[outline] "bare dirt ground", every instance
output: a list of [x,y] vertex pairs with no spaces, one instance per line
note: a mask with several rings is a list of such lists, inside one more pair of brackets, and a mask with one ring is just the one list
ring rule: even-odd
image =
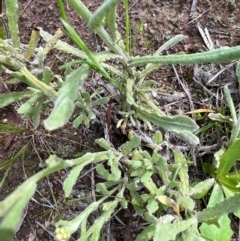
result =
[[[195,1],[189,0],[130,0],[130,14],[132,22],[132,41],[134,45],[134,55],[140,55],[153,53],[165,42],[176,34],[184,34],[187,38],[182,42],[167,51],[171,53],[181,52],[190,53],[200,52],[208,49],[199,31],[198,26],[203,29],[207,28],[215,48],[223,46],[235,46],[240,44],[240,0],[215,0],[211,1],[201,0]],[[42,124],[37,130],[33,130],[30,120],[23,120],[15,113],[15,107],[11,107],[0,110],[0,119],[7,119],[15,124],[25,128],[25,133],[0,139],[0,155],[1,161],[6,161],[12,157],[27,144],[22,156],[17,159],[9,172],[5,183],[0,193],[0,200],[4,198],[28,177],[42,169],[46,158],[53,153],[63,158],[71,158],[75,154],[84,150],[94,151],[96,147],[92,145],[94,140],[104,136],[102,125],[93,124],[89,130],[82,126],[78,129],[73,129],[70,123],[60,130],[48,133],[43,129]],[[228,65],[186,66],[168,66],[154,73],[151,78],[158,81],[160,89],[158,100],[163,110],[171,114],[182,113],[201,108],[220,108],[223,103],[222,96],[222,86],[228,83],[233,93],[236,88],[236,77],[234,73],[235,64]],[[62,217],[72,217],[86,206],[90,200],[94,175],[90,172],[75,186],[74,200],[64,200],[62,184],[67,171],[63,171],[49,177],[39,183],[37,192],[30,202],[24,214],[22,224],[14,239],[15,240],[30,241],[37,240],[46,241],[53,240],[53,222]],[[30,0],[26,1],[19,1],[20,13],[20,33],[22,43],[27,44],[30,38],[31,30],[35,27],[41,27],[53,35],[61,25],[55,1],[39,0]],[[112,220],[111,231],[115,236],[113,240],[122,241],[120,240],[132,241],[139,231],[139,224],[132,216],[131,209],[127,213],[120,213],[117,219]],[[73,26],[93,51],[98,51],[105,47],[96,35],[87,31],[87,24],[82,21],[70,7],[66,6],[69,19]],[[203,173],[201,167],[202,160],[211,158],[211,152],[199,153],[195,150],[196,166],[190,170],[191,180],[201,180]],[[64,56],[53,50],[46,64],[51,66],[55,73],[61,74],[57,67],[71,58],[71,56]],[[201,146],[207,145],[221,144],[221,139],[224,133],[211,131],[201,139]],[[92,12],[97,8],[102,1],[96,0],[83,0]],[[120,6],[119,13],[119,25],[121,32],[124,32],[124,11]],[[0,85],[0,91],[21,90],[25,86],[6,86]],[[234,238],[238,240],[238,220],[233,220]],[[225,70],[209,84],[209,80],[225,67]],[[239,103],[239,97],[237,93],[234,96],[236,103]],[[123,140],[126,136],[117,134],[119,139]],[[205,92],[209,92],[209,99],[206,98]],[[4,175],[4,170],[0,170],[0,176]],[[45,119],[48,113],[46,112],[41,119]],[[198,124],[207,124],[199,120]],[[40,40],[39,45],[46,44]],[[119,223],[119,218],[125,225]],[[196,5],[191,4],[196,1]]]

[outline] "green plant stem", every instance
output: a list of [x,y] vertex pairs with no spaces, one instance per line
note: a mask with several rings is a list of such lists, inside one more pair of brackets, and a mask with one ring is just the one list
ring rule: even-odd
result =
[[[126,53],[115,43],[114,43],[112,39],[105,29],[100,25],[94,29],[94,32],[96,32],[105,44],[115,53],[121,56],[120,62],[121,61],[126,67],[128,60]],[[66,0],[69,5],[87,22],[89,22],[89,21],[92,16],[92,14],[84,4],[79,0]]]
[[67,22],[68,21],[67,18],[64,7],[63,2],[62,0],[57,0],[57,3],[61,17],[63,20]]
[[34,86],[41,90],[41,91],[52,99],[56,99],[58,95],[58,93],[53,89],[44,83],[39,80],[33,75],[29,72],[27,68],[24,65],[20,71],[31,83]]
[[201,64],[208,63],[223,63],[232,61],[240,58],[240,46],[235,46],[237,47],[223,47],[219,49],[214,50],[201,53],[191,54],[178,54],[163,56],[152,56],[134,57],[130,58],[131,62],[128,67],[130,67],[152,63],[156,63],[164,65],[169,64],[192,64],[203,63]]
[[[162,45],[154,54],[154,56],[159,56],[162,52],[163,51],[173,46],[184,39],[185,37],[183,36],[185,35],[179,34],[175,36]],[[143,71],[141,71],[140,76],[140,81],[142,82],[144,80],[147,75],[156,70],[160,68],[162,64],[157,64],[149,63],[151,64],[147,64]]]
[[58,158],[55,156],[50,156],[46,162],[48,167],[45,169],[37,173],[31,177],[18,187],[15,191],[2,201],[0,201],[0,217],[4,216],[12,207],[16,202],[19,198],[23,198],[23,196],[26,190],[27,190],[33,185],[45,177],[48,176],[53,173],[63,169],[87,162],[90,158],[94,157],[95,162],[100,162],[106,160],[108,160],[109,156],[109,152],[107,151],[102,151],[104,152],[92,153],[88,153],[83,156],[79,158],[68,160],[63,161],[62,159]]
[[24,55],[25,59],[29,60],[34,52],[37,45],[40,34],[40,33],[39,29],[34,29],[32,32],[29,44],[28,43],[28,47]]
[[19,32],[18,25],[18,1],[16,0],[5,0],[6,7],[7,11],[8,22],[10,34],[11,34],[12,42],[14,47],[19,48],[20,46]]
[[10,69],[11,70],[15,71],[20,69],[22,66],[20,62],[8,56],[4,55],[0,55],[0,64],[1,64],[6,67]]
[[130,51],[130,47],[131,31],[130,25],[129,10],[129,0],[124,0],[125,16],[125,26],[126,30],[125,33],[126,49],[127,53],[131,54]]
[[[107,0],[109,1],[105,1],[95,12],[91,17],[88,22],[89,26],[90,29],[93,30],[99,26],[102,25],[102,20],[109,12],[116,11],[116,8],[117,4],[122,0]],[[116,16],[115,14],[111,20],[113,21],[116,21]],[[112,23],[111,24],[112,26]]]
[[4,49],[2,50],[7,51],[13,53],[18,54],[18,53],[17,49],[13,47],[7,43],[2,39],[0,39],[0,49]]
[[81,0],[66,0],[66,1],[80,16],[87,22],[89,22],[90,17],[91,19],[92,14],[89,10]]
[[115,43],[113,41],[109,35],[106,31],[101,25],[94,30],[99,36],[103,41],[112,51],[121,56],[121,58],[119,60],[126,66],[128,62],[127,54]]
[[237,117],[236,112],[233,101],[228,88],[227,86],[224,86],[224,91],[228,105],[229,109],[230,109],[231,115],[233,122],[233,127],[232,129],[230,141],[228,142],[228,146],[229,146],[236,140],[239,135],[240,131],[240,127],[239,123],[240,121]]

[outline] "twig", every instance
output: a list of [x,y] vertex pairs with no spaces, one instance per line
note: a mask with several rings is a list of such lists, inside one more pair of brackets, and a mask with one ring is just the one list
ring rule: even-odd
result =
[[25,10],[26,10],[33,0],[30,0],[20,14],[20,17],[22,15]]

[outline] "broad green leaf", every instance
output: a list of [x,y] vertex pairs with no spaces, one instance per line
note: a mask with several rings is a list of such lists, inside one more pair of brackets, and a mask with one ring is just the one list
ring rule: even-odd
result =
[[188,143],[192,145],[198,145],[199,143],[199,138],[194,134],[188,131],[175,131],[175,133],[177,133],[180,137],[182,139]]
[[148,211],[148,212],[153,213],[155,213],[159,208],[159,203],[153,198],[149,200],[147,206],[146,207]]
[[79,229],[79,227],[84,220],[85,219],[87,219],[90,214],[98,209],[101,204],[107,197],[107,196],[97,201],[92,203],[78,215],[73,219],[69,221],[67,220],[62,220],[58,221],[55,225],[56,228],[61,226],[65,227],[69,234],[71,234],[75,232]]
[[207,116],[212,120],[222,122],[232,123],[232,119],[230,118],[231,117],[225,116],[220,113],[214,114],[216,113],[211,113]]
[[154,112],[151,112],[137,105],[136,104],[136,108],[139,113],[142,117],[156,125],[161,127],[166,130],[171,131],[182,132],[186,131],[187,132],[192,132],[197,131],[198,127],[194,121],[190,118],[186,116],[180,115],[173,116],[169,116],[162,114]]
[[98,100],[92,101],[91,105],[92,107],[100,105],[107,104],[109,102],[109,98],[107,97],[104,97],[100,98],[96,99]]
[[227,174],[226,176],[222,176],[218,178],[218,182],[223,186],[230,190],[234,193],[239,193],[240,191],[240,176],[234,175],[229,175]]
[[72,191],[73,187],[75,184],[79,175],[82,170],[86,165],[91,163],[94,159],[94,157],[90,158],[85,162],[84,162],[81,164],[77,165],[74,167],[72,169],[63,183],[63,188],[65,196],[65,197],[69,197]]
[[21,215],[23,211],[23,210],[28,203],[30,199],[34,194],[37,186],[36,183],[32,183],[33,184],[28,186],[28,187],[29,188],[24,190],[24,195],[16,201],[4,217],[4,218],[0,226],[1,241],[10,241],[14,234],[16,230],[17,226],[21,219]]
[[111,194],[112,189],[111,191],[110,191],[107,189],[112,187],[118,185],[118,182],[114,181],[107,181],[109,182],[99,183],[96,185],[96,191],[101,193],[105,196],[110,196]]
[[155,144],[159,144],[162,143],[163,139],[162,133],[158,130],[154,133],[153,137],[153,141]]
[[178,241],[207,241],[206,239],[202,238],[200,234],[199,233],[197,225],[192,225],[192,226],[187,229],[188,230],[183,231],[181,236],[178,239]]
[[73,127],[76,128],[81,124],[86,116],[85,113],[81,113],[73,122]]
[[173,151],[175,163],[180,166],[178,173],[178,175],[180,179],[180,184],[181,189],[180,191],[184,196],[189,194],[189,184],[188,167],[187,162],[183,154],[178,150],[174,150],[173,148],[172,152]]
[[190,188],[190,196],[195,199],[200,199],[204,197],[209,191],[210,189],[213,185],[215,180],[214,178],[210,178],[200,182],[193,187]]
[[111,144],[106,141],[105,139],[101,138],[96,140],[95,139],[95,143],[99,145],[101,147],[106,150],[108,150],[112,149],[112,148]]
[[161,178],[164,184],[168,184],[169,183],[171,174],[168,168],[168,166],[167,159],[158,154],[155,150],[153,153],[152,159],[155,164],[154,166],[155,166],[156,171]]
[[234,165],[240,157],[240,139],[239,139],[235,141],[229,147],[223,154],[220,158],[220,161],[219,166],[217,170],[217,178],[222,176],[226,175],[229,171]]
[[180,206],[184,208],[184,209],[189,211],[193,211],[195,207],[195,203],[192,198],[191,198],[188,196],[180,195],[177,200],[178,201]]
[[105,168],[103,164],[99,164],[96,166],[96,170],[98,174],[106,180],[109,181],[114,181],[112,178],[112,176],[109,171]]
[[61,127],[67,123],[71,117],[75,107],[74,103],[78,96],[78,90],[79,88],[87,77],[89,72],[89,68],[84,65],[79,68],[71,73],[66,79],[63,85],[60,89],[59,92],[58,97],[54,104],[54,108],[49,117],[44,121],[44,125],[47,130],[51,131]]
[[135,136],[131,138],[130,141],[129,141],[122,145],[122,151],[124,155],[128,155],[131,151],[139,146],[140,146],[141,142],[141,138],[137,136]]
[[[236,192],[234,192],[226,187],[224,186],[222,186],[222,188],[226,197],[228,198],[229,197],[234,196]],[[233,214],[239,218],[240,218],[240,210],[239,212],[236,212]]]
[[161,217],[157,225],[156,226],[156,230],[153,237],[153,241],[160,241],[158,240],[165,241],[176,240],[176,235],[186,230],[196,223],[196,219],[195,218],[191,218],[187,220],[175,222],[176,223],[166,222],[165,220],[165,216]]
[[5,33],[3,28],[1,26],[0,31],[0,39],[4,39],[3,40],[5,39]]
[[34,94],[30,99],[20,106],[20,108],[18,108],[17,112],[20,114],[24,114],[32,108],[32,107],[35,103],[41,96],[43,94],[39,93],[38,94]]
[[44,69],[43,78],[43,82],[47,84],[49,84],[53,78],[54,76],[54,75],[51,69],[47,66],[45,66]]
[[142,215],[143,215],[143,209],[142,204],[143,206],[143,201],[141,197],[136,190],[137,190],[137,188],[135,184],[135,183],[132,182],[132,183],[127,184],[127,188],[130,192],[131,196],[131,204],[132,204],[134,208],[137,213],[137,214]]
[[31,97],[33,94],[33,93],[29,91],[26,91],[22,92],[16,92],[6,93],[0,94],[0,108],[2,108],[11,104],[18,101],[22,100],[22,99]]
[[45,96],[43,96],[39,101],[38,106],[37,104],[34,108],[34,113],[32,117],[33,122],[33,126],[35,130],[39,125],[40,123],[41,114],[43,106],[45,100]]
[[112,161],[107,164],[110,165],[112,174],[111,175],[114,181],[116,181],[120,180],[122,172],[119,168],[119,162],[121,158],[121,156],[118,156],[114,158],[113,159]]
[[153,236],[155,231],[155,227],[152,225],[149,226],[144,228],[142,232],[139,234],[138,235],[135,240],[136,241],[146,241],[151,240]]
[[236,212],[240,211],[240,193],[238,193],[234,195],[234,196],[226,198],[222,202],[218,203],[213,207],[211,207],[197,213],[197,217],[199,222],[210,222],[217,219],[225,214],[233,213]]
[[[228,216],[228,214],[225,214],[218,219],[218,223],[219,227],[213,224],[209,224],[203,223],[200,227],[201,234],[205,237],[206,237],[214,241],[223,241],[230,240],[233,233],[233,232],[230,225],[231,222]],[[207,207],[215,207],[216,204],[223,201],[224,199],[223,193],[222,189],[220,185],[216,184],[213,189],[209,202]]]

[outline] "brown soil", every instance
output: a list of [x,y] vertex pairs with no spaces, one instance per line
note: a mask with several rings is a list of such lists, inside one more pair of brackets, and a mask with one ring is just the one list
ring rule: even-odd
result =
[[[134,44],[134,55],[141,55],[154,52],[165,42],[176,34],[183,34],[187,37],[184,41],[169,49],[169,53],[183,52],[190,53],[200,52],[207,49],[197,27],[207,28],[215,48],[222,46],[234,46],[240,44],[240,1],[225,0],[221,1],[217,0],[210,1],[202,0],[197,1],[196,8],[191,11],[192,1],[174,0],[132,0],[130,6],[130,14],[132,22],[132,40]],[[6,119],[26,129],[23,134],[0,138],[0,157],[2,162],[12,158],[24,145],[28,145],[22,155],[16,160],[8,174],[0,195],[0,200],[2,200],[27,178],[40,170],[44,167],[44,162],[50,154],[55,154],[63,158],[71,158],[75,154],[84,150],[96,150],[92,144],[95,138],[104,137],[103,127],[99,124],[92,124],[90,130],[82,126],[78,129],[74,129],[70,123],[60,130],[49,133],[41,125],[37,130],[33,130],[30,120],[22,120],[16,113],[13,106],[0,111],[0,120]],[[203,99],[202,90],[203,86],[213,93],[221,92],[221,83],[232,83],[231,88],[236,89],[236,78],[234,72],[234,65],[209,66],[175,66],[180,82],[177,78],[171,65],[152,74],[151,78],[158,81],[159,86],[164,93],[159,100],[163,110],[171,114],[181,113],[200,108],[208,108],[209,103]],[[13,240],[37,240],[46,241],[53,240],[53,223],[59,216],[72,218],[87,205],[91,195],[92,181],[90,174],[86,175],[75,187],[75,197],[85,196],[84,201],[79,201],[71,205],[64,199],[62,185],[66,172],[62,171],[41,181],[38,186],[37,191],[27,208],[20,228]],[[54,1],[38,0],[19,1],[20,11],[20,20],[19,24],[22,43],[28,44],[33,27],[40,27],[52,34],[61,26],[58,10]],[[88,45],[94,51],[99,51],[105,47],[96,35],[87,31],[87,24],[73,12],[69,6],[67,12],[70,22]],[[137,230],[131,222],[131,214],[130,209],[127,217],[121,214],[121,219],[127,226],[121,226],[117,220],[113,220],[111,228],[116,240],[134,240]],[[46,65],[51,65],[53,70],[61,74],[58,69],[59,63],[65,62],[60,53],[52,51],[51,58],[47,59]],[[191,180],[200,180],[202,175],[201,162],[204,157],[197,157],[199,165],[190,170]],[[227,67],[226,71],[218,77],[218,81],[207,86],[205,81],[210,80],[222,67]],[[97,8],[102,1],[96,0],[83,0],[92,12]],[[208,137],[202,141],[202,145],[221,144],[216,142],[216,135],[210,133]],[[121,6],[119,12],[119,21],[120,31],[124,32],[124,15]],[[239,221],[235,220],[232,225],[235,231],[234,238],[238,239],[238,229]],[[211,97],[216,108],[221,105],[221,101]],[[5,86],[5,91],[9,91],[13,88],[24,88],[20,86]],[[190,90],[190,98],[186,93],[186,88]],[[0,169],[0,176],[4,176],[4,171]],[[38,45],[44,45],[44,41],[40,41]],[[41,119],[46,119],[47,112]],[[236,101],[239,102],[239,97],[235,96]],[[4,89],[0,85],[0,92]],[[193,78],[201,83],[196,83]],[[187,83],[184,87],[181,83]],[[120,139],[126,138],[122,135]]]

